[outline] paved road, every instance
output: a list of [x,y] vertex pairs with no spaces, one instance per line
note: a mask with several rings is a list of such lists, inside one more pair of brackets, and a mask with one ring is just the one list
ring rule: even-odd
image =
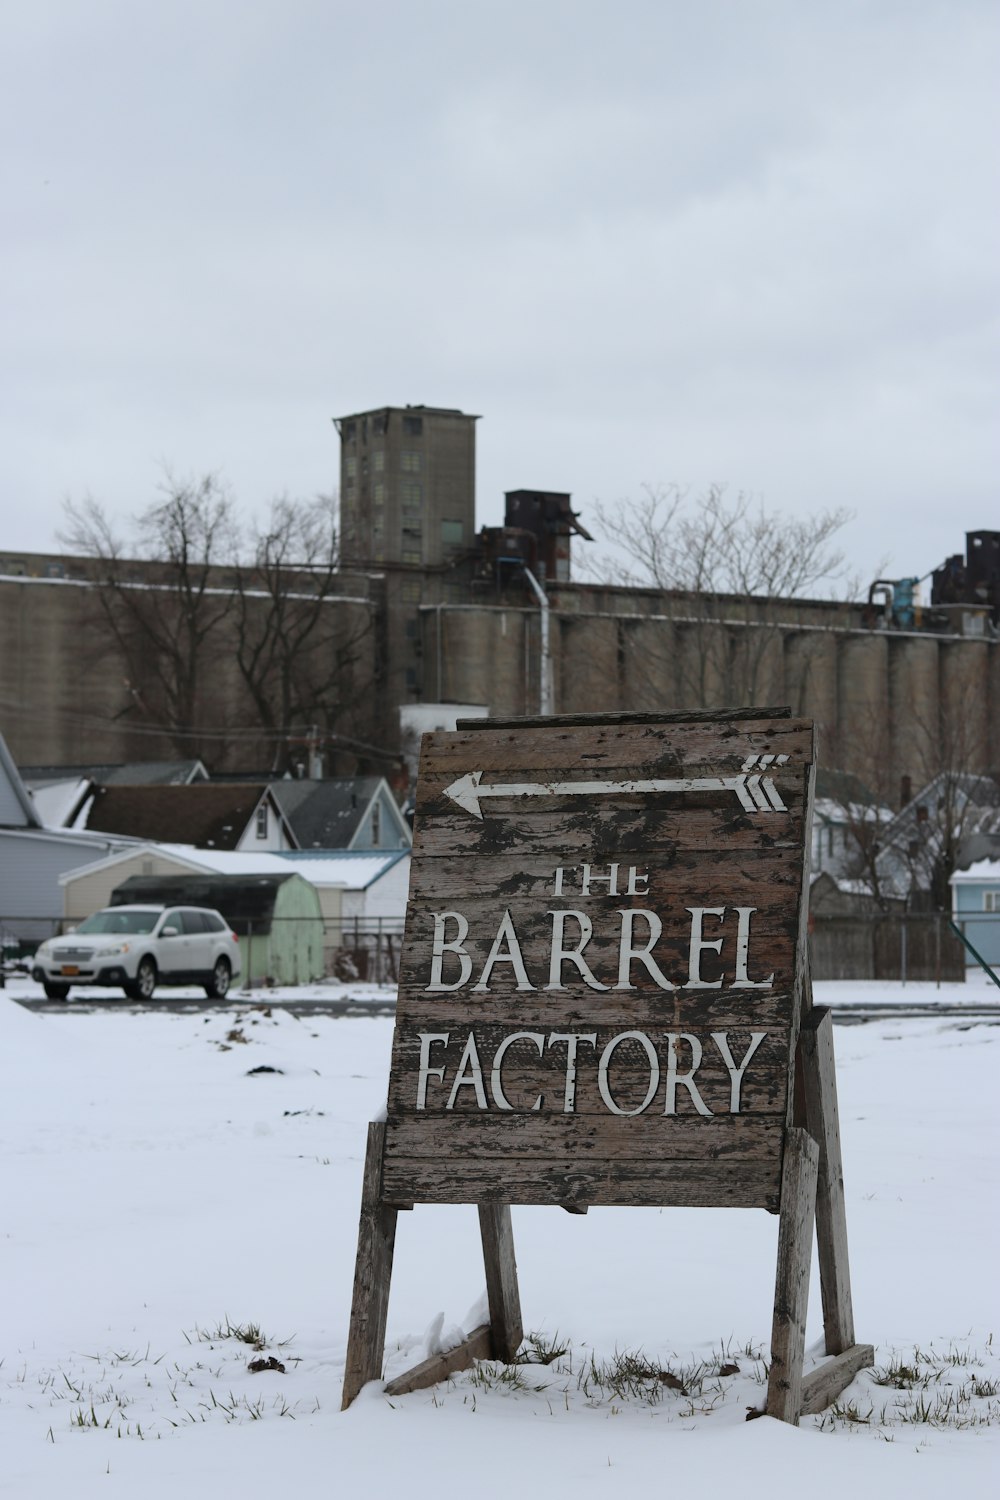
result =
[[[60,1002],[19,995],[8,990],[9,996],[34,1013],[49,1015],[87,1014],[123,1010],[133,1014],[149,1012],[198,1013],[231,1013],[235,1010],[264,1006],[285,1010],[296,1016],[322,1015],[359,1017],[367,1015],[394,1015],[394,999],[374,999],[369,995],[355,999],[350,996],[305,998],[270,997],[266,992],[230,995],[225,1001],[212,1001],[203,997],[163,995],[148,1002],[132,1002],[113,995]],[[983,1002],[951,1004],[917,1003],[910,1004],[866,1002],[855,1005],[833,1007],[834,1023],[841,1025],[856,1025],[878,1020],[945,1019],[1000,1024],[1000,1003]]]
[[259,996],[232,995],[220,1002],[201,997],[164,995],[147,1002],[134,1002],[113,995],[60,1002],[19,995],[8,990],[8,994],[26,1009],[36,1014],[51,1015],[89,1014],[116,1011],[137,1014],[151,1012],[224,1014],[264,1007],[283,1010],[297,1016],[321,1015],[338,1016],[392,1015],[395,1011],[395,999],[377,1000],[366,997],[355,1000],[350,997],[326,997],[314,999],[295,999],[273,998],[262,992]]

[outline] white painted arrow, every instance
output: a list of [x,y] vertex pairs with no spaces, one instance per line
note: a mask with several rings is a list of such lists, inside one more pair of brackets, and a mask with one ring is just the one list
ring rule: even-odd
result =
[[445,794],[465,811],[482,821],[481,799],[494,797],[511,798],[520,797],[603,796],[650,793],[730,790],[734,792],[745,811],[752,813],[787,810],[771,778],[760,774],[748,774],[753,768],[786,763],[788,756],[748,756],[739,775],[728,777],[659,778],[616,781],[501,782],[482,784],[482,770],[469,771],[445,789]]

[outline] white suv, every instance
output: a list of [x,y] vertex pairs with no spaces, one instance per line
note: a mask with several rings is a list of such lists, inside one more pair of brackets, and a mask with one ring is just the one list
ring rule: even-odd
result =
[[86,919],[71,933],[42,942],[35,955],[31,976],[43,985],[47,998],[64,1001],[72,985],[121,987],[130,999],[149,1000],[157,985],[201,985],[209,998],[223,999],[241,968],[239,939],[217,910],[182,906],[125,905],[103,909]]

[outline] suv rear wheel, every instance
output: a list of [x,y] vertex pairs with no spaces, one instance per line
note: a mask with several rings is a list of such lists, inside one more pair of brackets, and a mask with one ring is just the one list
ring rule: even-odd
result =
[[152,998],[157,982],[157,971],[155,961],[148,955],[140,960],[137,970],[135,980],[124,985],[125,994],[131,999],[141,1001],[146,1001]]
[[219,957],[214,966],[210,980],[204,985],[206,996],[211,999],[223,999],[228,992],[231,980],[231,966],[225,957]]

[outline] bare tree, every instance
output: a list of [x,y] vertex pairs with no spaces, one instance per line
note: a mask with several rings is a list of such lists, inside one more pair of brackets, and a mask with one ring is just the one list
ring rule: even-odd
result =
[[[952,663],[950,691],[935,702],[921,707],[910,703],[911,727],[904,742],[907,755],[902,779],[893,784],[893,755],[885,713],[872,711],[869,733],[852,730],[850,753],[863,766],[883,815],[875,816],[875,807],[846,796],[838,799],[838,814],[853,852],[845,871],[883,906],[890,900],[905,901],[918,909],[948,910],[951,904],[950,877],[963,863],[1000,847],[1000,765],[990,737],[988,718],[960,667]],[[886,822],[884,808],[899,809]]]
[[697,497],[676,486],[646,488],[636,501],[597,507],[598,529],[610,550],[596,567],[606,582],[628,587],[644,587],[661,591],[662,645],[651,647],[649,630],[642,633],[644,659],[631,662],[633,676],[645,674],[645,687],[654,703],[662,693],[667,661],[678,707],[760,703],[783,691],[781,631],[789,622],[786,609],[779,617],[772,602],[801,599],[824,583],[829,589],[846,580],[845,560],[834,539],[853,514],[843,507],[801,519],[766,509],[763,502],[741,492],[730,500],[724,487],[715,485]]
[[371,629],[370,612],[358,610],[356,601],[340,600],[338,576],[339,550],[335,526],[336,502],[332,497],[319,497],[311,503],[295,503],[283,497],[273,503],[267,525],[254,533],[252,561],[235,569],[237,608],[236,660],[258,724],[273,747],[272,769],[283,770],[289,763],[289,745],[295,733],[310,739],[336,738],[346,722],[354,738],[362,738],[369,728],[363,704],[370,699],[362,646]]
[[[232,589],[218,583],[217,570],[232,559],[237,533],[231,496],[214,473],[197,480],[180,480],[167,473],[160,499],[134,518],[128,539],[122,537],[99,502],[89,497],[79,504],[65,502],[66,521],[58,537],[65,546],[92,559],[100,609],[121,654],[131,697],[151,723],[162,729],[178,752],[189,755],[201,752],[196,729],[218,701],[210,676],[223,625],[234,605]],[[132,558],[146,562],[140,577]]]
[[767,509],[763,501],[741,492],[730,501],[724,486],[713,485],[698,498],[676,486],[646,487],[637,501],[597,507],[598,523],[605,540],[623,552],[625,561],[607,563],[609,576],[619,582],[693,593],[788,599],[799,598],[822,583],[834,584],[845,577],[845,556],[832,542],[854,513],[844,506],[802,519]]

